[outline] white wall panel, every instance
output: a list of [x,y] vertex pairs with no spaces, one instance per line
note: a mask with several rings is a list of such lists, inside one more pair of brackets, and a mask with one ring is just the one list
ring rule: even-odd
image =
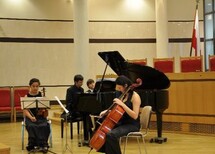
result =
[[155,19],[155,1],[153,0],[90,0],[89,3],[89,19],[92,20],[115,20],[120,21],[118,20],[141,21],[154,21]]
[[[168,25],[168,29],[169,27],[168,32],[169,38],[191,38],[193,30],[193,24],[195,23],[191,22],[169,22]],[[203,38],[204,36],[204,28],[203,24],[204,25],[203,21],[200,21],[199,23],[200,33],[200,37]]]
[[73,30],[74,30],[73,25],[74,27],[72,20],[71,22],[49,21],[37,21],[17,20],[0,20],[0,36],[11,37],[18,37],[41,38],[73,38],[74,33]]
[[[167,0],[168,21],[169,20],[194,20],[196,5],[196,0]],[[202,20],[203,18],[203,0],[200,0],[199,7],[199,19]]]
[[1,17],[6,18],[17,18],[36,19],[53,19],[58,20],[56,19],[67,20],[71,20],[73,17],[73,5],[72,1],[68,0],[15,0],[0,0],[0,11]]
[[73,58],[73,44],[47,44],[31,43],[27,44],[19,43],[20,44],[12,43],[0,43],[1,48],[0,55],[0,86],[8,86],[6,85],[13,86],[11,85],[17,86],[24,85],[28,84],[29,80],[34,77],[38,77],[41,81],[43,85],[47,85],[66,84],[73,83],[73,76],[75,73],[73,70],[74,66],[72,56]]
[[90,22],[90,38],[154,38],[156,37],[155,30],[155,22]]

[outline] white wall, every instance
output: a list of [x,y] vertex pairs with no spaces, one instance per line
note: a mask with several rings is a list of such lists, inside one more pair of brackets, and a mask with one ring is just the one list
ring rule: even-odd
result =
[[68,0],[1,0],[0,3],[0,11],[1,17],[10,18],[18,18],[37,19],[48,19],[71,20],[73,17],[72,1]]
[[134,21],[154,21],[155,19],[155,1],[153,0],[110,0],[106,1],[98,0],[90,0],[89,3],[89,14],[90,20],[112,20],[121,21],[125,20]]
[[[7,86],[27,85],[30,78],[35,77],[39,77],[43,85],[73,84],[73,76],[78,72],[74,72],[72,68],[76,67],[73,63],[74,43],[34,43],[0,42],[0,86]],[[37,38],[44,39],[48,38],[53,39],[73,39],[74,32],[73,17],[73,0],[17,0],[17,4],[11,2],[16,0],[14,0],[0,0],[0,38]],[[156,39],[155,4],[155,0],[129,0],[132,1],[139,1],[138,6],[128,5],[128,0],[89,0],[89,39]],[[90,43],[90,64],[79,64],[82,65],[90,65],[89,76],[85,77],[85,81],[89,78],[95,78],[96,75],[103,73],[105,64],[97,54],[99,51],[112,50],[117,50],[122,54],[125,59],[133,59],[148,58],[148,65],[152,66],[152,59],[156,54],[156,43]],[[169,38],[191,38],[194,16],[196,0],[167,0],[168,14],[168,32]],[[186,43],[180,42],[178,43],[169,43],[169,49],[168,53],[169,57],[175,56],[176,60],[181,56],[189,56],[190,42]],[[200,20],[203,20],[202,11],[203,4],[201,0],[199,7]],[[203,22],[200,21],[201,37],[203,37]],[[176,71],[179,71],[179,65],[177,61],[176,67]],[[107,73],[114,73],[109,67]],[[202,43],[202,50],[204,44]]]

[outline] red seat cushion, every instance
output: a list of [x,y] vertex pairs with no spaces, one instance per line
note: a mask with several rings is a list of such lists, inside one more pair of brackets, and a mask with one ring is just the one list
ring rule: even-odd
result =
[[14,107],[16,111],[22,111],[22,110],[21,106],[18,106]]
[[135,62],[131,62],[137,64],[144,66],[146,65],[146,62],[144,61],[139,61]]
[[181,63],[181,72],[198,72],[202,71],[202,64],[200,59],[185,59],[187,60],[182,60]]
[[11,107],[0,107],[0,111],[11,111]]
[[8,88],[2,88],[4,89],[0,89],[0,106],[1,110],[9,110],[11,107],[11,96],[10,89]]
[[210,59],[210,71],[215,71],[215,57],[214,57]]
[[173,66],[174,68],[173,61],[155,61],[154,64],[154,68],[155,68],[160,71],[164,73],[173,73],[174,71],[174,70]]
[[22,97],[26,96],[29,90],[27,87],[25,88],[15,88],[14,91],[14,107],[17,107],[21,106],[20,99],[20,97]]

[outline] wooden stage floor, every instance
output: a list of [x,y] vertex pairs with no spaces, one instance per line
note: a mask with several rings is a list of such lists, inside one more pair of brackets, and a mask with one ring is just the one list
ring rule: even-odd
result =
[[[203,153],[210,154],[215,154],[215,136],[192,135],[188,134],[184,134],[170,133],[164,132],[163,135],[168,138],[168,142],[161,144],[153,143],[149,143],[150,138],[155,137],[157,133],[151,130],[146,138],[146,143],[148,154],[205,154]],[[6,144],[6,145],[10,146],[11,150],[11,154],[25,154],[29,153],[25,150],[21,150],[21,122],[12,123],[8,122],[4,123],[0,123],[0,143]],[[60,132],[60,126],[52,124],[53,138],[53,146],[50,150],[58,154],[63,153],[65,146],[66,141],[65,138],[61,139]],[[82,147],[78,147],[78,139],[77,132],[74,132],[74,138],[73,140],[70,139],[70,135],[68,132],[68,145],[71,149],[73,154],[86,154],[90,151],[89,147],[84,146]],[[127,148],[126,153],[129,154],[138,154],[138,147],[135,141],[130,141]],[[27,134],[25,130],[25,147],[27,142]],[[94,149],[90,154],[95,154],[97,153]],[[76,130],[76,124],[72,124],[74,125],[74,131]],[[70,153],[69,150],[66,150],[65,154]]]

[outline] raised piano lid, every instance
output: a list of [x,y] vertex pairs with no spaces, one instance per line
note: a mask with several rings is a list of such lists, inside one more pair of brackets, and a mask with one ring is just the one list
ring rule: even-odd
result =
[[138,78],[142,79],[142,85],[137,88],[138,89],[165,89],[169,88],[170,84],[170,82],[167,76],[162,72],[160,72],[160,71],[148,66],[144,66],[137,64],[127,62],[118,51],[105,51],[103,52],[99,52],[98,54],[113,70],[118,76],[120,75],[124,75],[128,77],[128,78],[132,80],[132,82],[136,82],[137,77]]

